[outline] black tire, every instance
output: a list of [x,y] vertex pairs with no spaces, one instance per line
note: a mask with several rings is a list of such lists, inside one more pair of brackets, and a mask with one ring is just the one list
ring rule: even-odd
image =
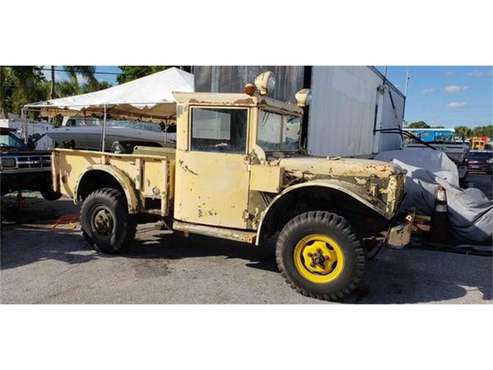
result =
[[56,192],[50,187],[46,187],[40,190],[40,192],[42,196],[45,200],[52,201],[58,200],[61,196],[61,193]]
[[[276,259],[279,270],[289,284],[297,291],[306,296],[325,300],[338,301],[348,296],[358,287],[364,275],[366,258],[364,249],[344,218],[333,213],[322,211],[313,211],[301,214],[289,221],[282,230],[276,243]],[[300,240],[311,234],[320,234],[328,236],[337,243],[343,255],[343,267],[334,280],[322,283],[315,283],[304,277],[297,269],[295,263],[295,249]]]
[[90,193],[82,204],[80,220],[83,234],[86,240],[97,250],[104,253],[115,254],[123,252],[126,246],[134,239],[136,231],[136,226],[135,217],[128,214],[127,205],[125,198],[119,190],[108,188],[103,188]]

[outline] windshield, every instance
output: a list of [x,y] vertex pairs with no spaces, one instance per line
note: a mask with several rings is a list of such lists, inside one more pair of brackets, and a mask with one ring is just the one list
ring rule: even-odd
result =
[[298,151],[299,147],[301,131],[301,117],[281,114],[265,111],[260,111],[260,116],[257,137],[257,144],[265,151]]
[[469,158],[479,159],[482,158],[488,159],[492,157],[493,155],[491,151],[482,151],[478,152],[471,151],[468,155]]
[[0,135],[0,147],[20,148],[24,147],[24,144],[22,140],[13,134],[11,133],[3,133],[1,134]]

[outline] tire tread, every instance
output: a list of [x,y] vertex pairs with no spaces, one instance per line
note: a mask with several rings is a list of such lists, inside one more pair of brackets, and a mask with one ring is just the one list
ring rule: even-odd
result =
[[[344,218],[334,213],[323,211],[311,211],[299,215],[295,217],[287,223],[281,232],[278,239],[276,249],[276,261],[281,274],[287,283],[295,290],[302,295],[313,298],[332,301],[340,301],[348,296],[358,287],[364,276],[365,264],[365,253],[364,249],[348,223]],[[313,292],[297,284],[290,278],[286,272],[282,258],[282,251],[279,246],[287,242],[288,234],[297,228],[308,223],[324,223],[337,229],[349,240],[356,254],[355,263],[355,271],[349,284],[343,289],[335,293],[322,294]]]

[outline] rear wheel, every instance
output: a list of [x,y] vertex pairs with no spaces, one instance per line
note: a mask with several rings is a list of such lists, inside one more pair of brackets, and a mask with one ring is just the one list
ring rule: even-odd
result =
[[124,197],[118,190],[109,188],[104,188],[95,191],[88,195],[81,208],[81,224],[84,237],[96,250],[106,253],[114,254],[122,252],[127,244],[135,237],[136,228],[136,224],[134,216],[128,214],[126,202]]
[[294,218],[284,227],[279,236],[276,247],[276,258],[279,269],[290,285],[301,294],[316,298],[335,301],[340,300],[347,296],[357,288],[363,277],[365,266],[365,252],[345,219],[333,213],[322,211],[304,213]]

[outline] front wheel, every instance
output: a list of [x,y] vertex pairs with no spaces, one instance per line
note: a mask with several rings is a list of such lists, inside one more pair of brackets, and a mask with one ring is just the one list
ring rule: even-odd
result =
[[114,254],[122,252],[124,248],[135,236],[136,226],[135,218],[128,214],[125,198],[118,189],[104,188],[95,191],[88,195],[82,204],[80,220],[84,237],[97,250],[106,253]]
[[276,246],[276,258],[279,269],[289,284],[296,290],[304,295],[316,298],[335,301],[343,299],[350,294],[357,288],[363,277],[365,268],[365,252],[345,219],[333,213],[322,211],[315,211],[301,214],[289,221],[280,233]]

